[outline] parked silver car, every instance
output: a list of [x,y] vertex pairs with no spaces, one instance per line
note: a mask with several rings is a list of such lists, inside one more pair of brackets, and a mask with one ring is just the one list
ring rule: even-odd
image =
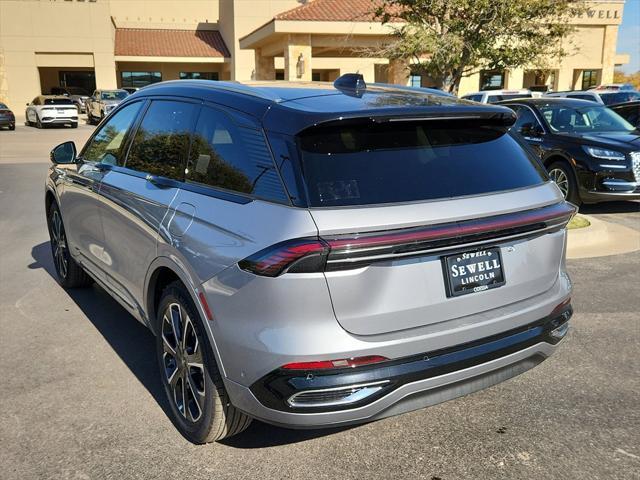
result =
[[116,90],[96,90],[86,101],[86,111],[89,123],[96,123],[100,121],[114,109],[130,94],[126,91],[121,89]]
[[566,333],[571,312],[571,283],[565,268],[566,225],[575,211],[535,158],[509,130],[516,115],[508,108],[460,101],[452,97],[384,86],[366,86],[360,75],[341,76],[334,84],[238,83],[195,81],[167,82],[149,86],[124,101],[95,131],[78,155],[72,141],[54,148],[46,187],[46,207],[53,256],[60,283],[68,289],[96,282],[156,334],[157,360],[175,424],[186,437],[199,444],[239,433],[255,418],[285,427],[314,428],[365,422],[431,405],[493,385],[523,372],[549,357]]

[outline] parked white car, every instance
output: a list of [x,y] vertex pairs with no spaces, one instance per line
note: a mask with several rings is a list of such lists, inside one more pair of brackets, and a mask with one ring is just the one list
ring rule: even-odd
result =
[[556,97],[562,97],[592,101],[601,104],[610,105],[640,100],[640,92],[624,89],[618,90],[604,89],[598,89],[583,91],[580,90],[576,91],[555,92],[546,94],[543,96]]
[[63,96],[41,95],[34,98],[27,106],[25,113],[26,124],[30,126],[34,126],[41,128],[51,125],[69,125],[73,128],[78,127],[78,109],[70,98]]
[[505,100],[509,100],[519,98],[532,98],[532,92],[527,89],[518,89],[514,90],[486,90],[467,94],[461,97],[463,100],[469,100],[481,103],[494,103]]

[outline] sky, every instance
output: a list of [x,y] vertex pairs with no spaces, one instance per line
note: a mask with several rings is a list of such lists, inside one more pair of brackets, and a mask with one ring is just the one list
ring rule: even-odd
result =
[[624,7],[623,20],[618,32],[617,53],[628,53],[630,56],[630,62],[621,68],[626,73],[634,73],[640,71],[640,0],[627,0]]

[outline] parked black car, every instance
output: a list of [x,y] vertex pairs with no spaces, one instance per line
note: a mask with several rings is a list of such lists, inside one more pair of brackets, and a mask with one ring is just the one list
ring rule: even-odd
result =
[[628,102],[612,105],[609,107],[619,115],[629,122],[629,123],[637,128],[640,128],[640,101],[635,101],[631,102]]
[[518,118],[513,127],[536,152],[554,180],[562,191],[566,199],[577,205],[583,202],[592,203],[603,201],[640,199],[640,132],[623,118],[607,107],[590,101],[562,98],[543,97],[536,99],[522,99],[500,102],[516,111]]
[[8,106],[3,103],[0,103],[0,129],[6,127],[10,130],[15,130],[15,118],[14,113],[10,110]]

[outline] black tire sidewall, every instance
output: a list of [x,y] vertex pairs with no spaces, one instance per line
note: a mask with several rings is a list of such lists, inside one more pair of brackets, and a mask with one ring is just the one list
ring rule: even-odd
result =
[[567,195],[566,200],[576,205],[580,205],[582,202],[579,195],[579,191],[575,174],[572,167],[568,163],[561,161],[556,161],[549,166],[548,169],[549,172],[555,169],[559,169],[564,173],[568,180],[569,188]]
[[[51,252],[53,260],[54,266],[58,279],[59,283],[64,287],[66,287],[69,279],[72,259],[71,258],[67,248],[66,254],[67,266],[67,273],[66,277],[62,277],[58,269],[55,257],[54,255],[52,239],[53,239],[52,228],[53,214],[57,211],[60,217],[62,229],[64,230],[64,222],[62,221],[62,217],[58,205],[53,201],[49,207],[47,220],[47,224],[50,237],[50,242]],[[65,231],[65,239],[66,237],[66,229]]]
[[[171,420],[179,431],[189,440],[195,443],[204,443],[211,429],[213,417],[215,410],[215,398],[217,391],[211,376],[211,367],[215,368],[215,360],[201,319],[187,291],[183,286],[171,285],[166,289],[160,301],[157,311],[155,327],[156,335],[156,356],[161,380],[172,415]],[[179,411],[172,397],[172,393],[165,375],[163,361],[162,319],[165,309],[172,303],[179,303],[189,316],[196,326],[198,339],[202,346],[204,365],[205,396],[204,405],[204,410],[200,419],[194,423],[186,420]]]

